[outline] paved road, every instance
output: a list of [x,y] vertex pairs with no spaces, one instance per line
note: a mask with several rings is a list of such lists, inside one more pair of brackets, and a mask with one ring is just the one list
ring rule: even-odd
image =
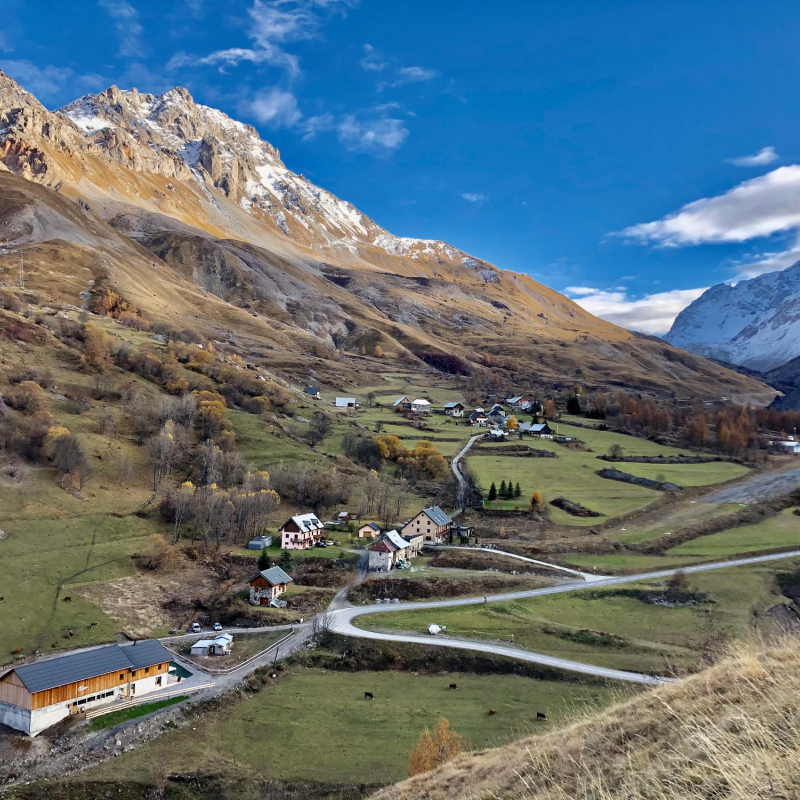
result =
[[[477,651],[500,655],[580,673],[646,684],[663,683],[669,679],[589,665],[492,643],[461,640],[439,636],[420,636],[367,631],[352,624],[357,617],[370,614],[402,611],[446,608],[516,600],[589,588],[599,588],[669,577],[680,570],[676,568],[652,572],[625,576],[606,576],[590,582],[580,580],[538,589],[491,595],[484,598],[465,598],[439,601],[411,602],[340,609],[333,613],[332,630],[343,635],[377,640],[406,642],[432,646],[440,646]],[[685,567],[681,570],[686,573],[696,573],[732,567],[768,562],[800,556],[800,549],[789,552]],[[435,614],[430,620],[435,623]]]
[[464,502],[467,495],[468,487],[467,482],[459,468],[459,464],[461,459],[478,439],[482,438],[486,434],[481,434],[471,437],[467,444],[462,449],[453,459],[451,465],[453,472],[457,479],[459,486],[459,501],[462,511],[464,507]]
[[467,550],[500,555],[559,571],[579,577],[585,581],[596,581],[608,576],[583,572],[547,562],[541,561],[502,550],[460,545],[434,545],[438,549],[448,549]]
[[756,476],[741,484],[721,490],[697,499],[697,502],[708,503],[754,503],[772,499],[791,492],[800,488],[800,467],[787,472],[764,474]]

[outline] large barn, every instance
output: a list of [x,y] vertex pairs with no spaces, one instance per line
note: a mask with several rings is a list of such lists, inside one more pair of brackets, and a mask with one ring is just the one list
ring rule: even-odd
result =
[[151,692],[167,684],[171,654],[157,640],[151,639],[124,646],[115,644],[12,668],[0,678],[0,723],[33,736],[69,715],[79,713],[122,697],[130,698]]

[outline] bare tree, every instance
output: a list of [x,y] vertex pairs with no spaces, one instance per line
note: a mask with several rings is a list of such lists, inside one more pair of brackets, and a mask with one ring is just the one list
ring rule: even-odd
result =
[[222,451],[210,440],[206,440],[198,447],[197,452],[198,484],[203,486],[214,484],[218,481],[220,473],[220,466],[222,458]]
[[90,466],[76,435],[69,433],[56,439],[52,446],[52,460],[54,464],[62,473],[62,479],[61,484],[63,489],[67,475],[73,474],[78,477],[79,487],[82,487],[91,474]]
[[330,640],[334,626],[334,621],[335,617],[333,613],[326,610],[314,616],[311,622],[312,635],[319,645],[323,646],[327,644]]
[[176,454],[176,445],[174,437],[166,428],[146,441],[145,450],[152,472],[152,491],[157,491],[162,481],[168,478],[173,466]]

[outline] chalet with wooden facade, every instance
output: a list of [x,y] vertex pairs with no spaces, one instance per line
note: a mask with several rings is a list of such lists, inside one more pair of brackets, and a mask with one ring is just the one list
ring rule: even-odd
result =
[[281,548],[287,550],[297,549],[301,550],[311,548],[325,536],[325,527],[315,514],[311,513],[293,516],[278,529],[281,535]]
[[64,718],[113,701],[119,698],[137,697],[167,685],[171,655],[157,640],[151,639],[124,646],[115,644],[12,668],[0,678],[0,723],[33,736]]
[[294,580],[280,567],[274,566],[260,572],[249,581],[250,589],[249,598],[251,605],[267,606],[285,592],[288,584]]
[[417,535],[422,535],[424,544],[442,544],[448,541],[453,523],[452,519],[437,505],[423,510],[405,524],[400,532],[406,537]]

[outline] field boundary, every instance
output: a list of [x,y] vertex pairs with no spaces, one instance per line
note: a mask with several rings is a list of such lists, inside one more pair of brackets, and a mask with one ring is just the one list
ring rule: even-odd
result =
[[154,695],[142,696],[138,698],[108,705],[85,712],[85,719],[88,721],[117,711],[167,699],[178,696],[192,694],[204,689],[215,687],[214,681],[196,686],[186,687],[181,690],[177,690]]

